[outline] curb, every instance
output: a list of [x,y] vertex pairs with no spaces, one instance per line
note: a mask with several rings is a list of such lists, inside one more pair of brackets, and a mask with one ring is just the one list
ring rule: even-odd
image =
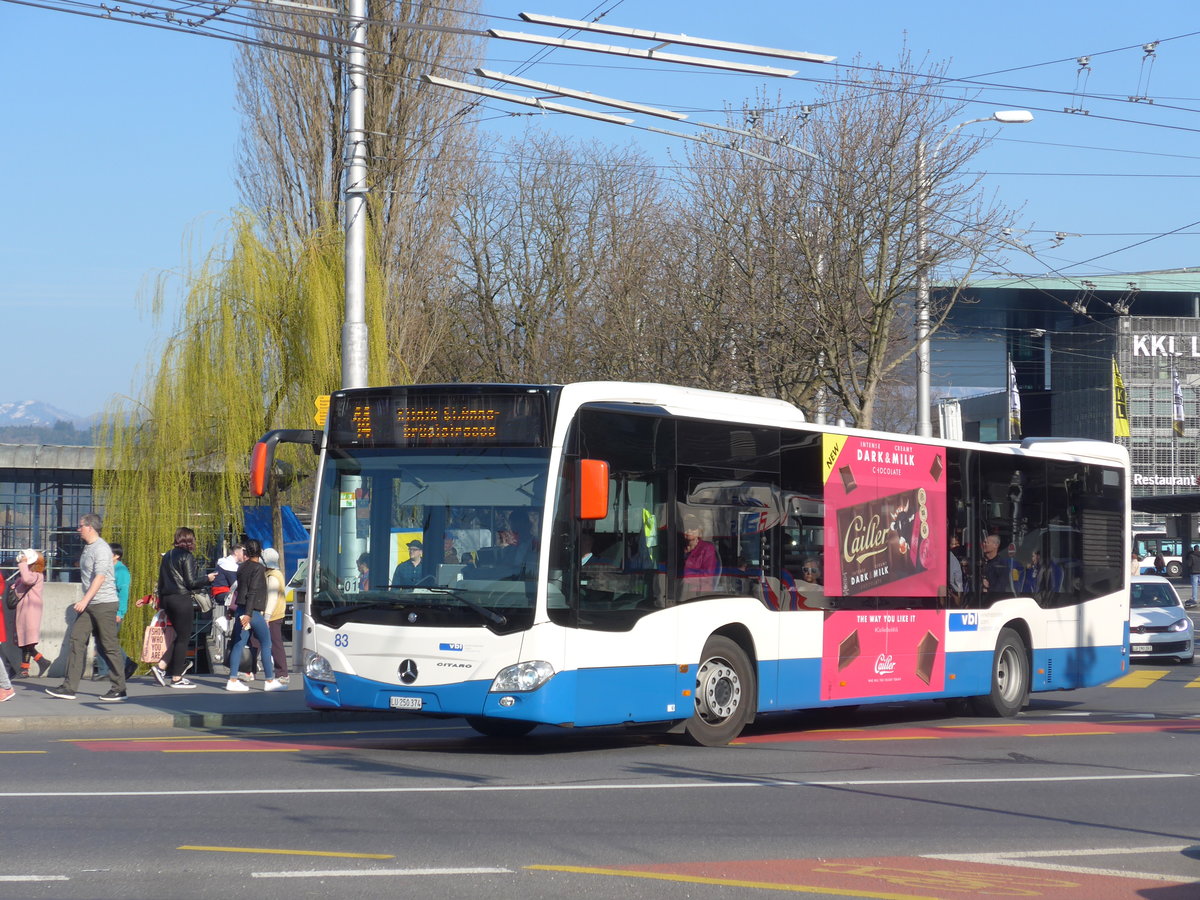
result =
[[151,712],[107,715],[29,716],[0,717],[0,734],[44,732],[68,732],[110,730],[141,730],[183,728],[211,729],[249,725],[335,722],[352,721],[395,721],[397,714],[382,716],[372,711],[309,711],[259,712]]

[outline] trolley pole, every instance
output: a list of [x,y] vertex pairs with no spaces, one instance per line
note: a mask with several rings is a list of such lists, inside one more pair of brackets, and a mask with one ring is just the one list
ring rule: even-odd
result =
[[348,89],[345,151],[348,156],[344,182],[345,249],[345,306],[342,333],[342,388],[366,387],[368,380],[368,337],[365,313],[365,254],[367,199],[367,152],[365,126],[366,86],[366,0],[349,0],[349,14],[351,22],[351,43],[348,49],[347,62]]

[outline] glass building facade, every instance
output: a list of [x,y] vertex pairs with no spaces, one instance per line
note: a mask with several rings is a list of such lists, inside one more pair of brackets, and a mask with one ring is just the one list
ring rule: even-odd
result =
[[95,447],[11,444],[0,444],[0,564],[8,566],[18,549],[35,548],[45,553],[49,580],[79,580],[78,563],[83,544],[76,530],[79,516],[96,510],[92,489]]
[[[1008,360],[1012,359],[1021,396],[1023,436],[1078,437],[1119,442],[1130,449],[1133,497],[1200,493],[1200,268],[1071,279],[981,280],[966,290],[932,347],[935,392],[960,397],[966,439],[1008,439],[1006,396]],[[1114,437],[1114,359],[1127,392],[1130,436]],[[1135,513],[1134,526],[1162,525],[1162,518]],[[1181,416],[1182,435],[1174,425]],[[1176,381],[1180,407],[1176,413]]]

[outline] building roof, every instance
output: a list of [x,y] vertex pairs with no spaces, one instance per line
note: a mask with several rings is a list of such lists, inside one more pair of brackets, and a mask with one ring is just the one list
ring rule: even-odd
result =
[[71,446],[61,445],[0,443],[0,469],[77,470],[92,471],[95,466],[97,448],[92,446]]
[[1131,284],[1141,291],[1182,292],[1200,291],[1200,267],[1185,268],[1103,275],[1082,275],[1069,277],[1024,277],[1014,276],[971,280],[966,287],[977,289],[1009,288],[1014,290],[1077,291],[1087,282],[1087,287],[1094,291],[1129,291]]

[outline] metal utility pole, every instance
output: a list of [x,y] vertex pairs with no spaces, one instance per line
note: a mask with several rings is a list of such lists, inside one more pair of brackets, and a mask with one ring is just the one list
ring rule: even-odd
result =
[[347,57],[348,95],[345,150],[349,157],[344,178],[345,249],[345,307],[342,334],[342,388],[366,387],[368,379],[368,337],[365,313],[367,184],[367,152],[365,126],[366,88],[366,0],[349,0],[351,34]]
[[916,253],[917,257],[916,320],[915,334],[916,350],[917,436],[932,437],[931,406],[931,383],[930,334],[931,330],[929,269],[927,257],[928,251],[928,228],[926,208],[931,188],[926,162],[937,159],[944,144],[958,130],[970,124],[993,121],[1003,124],[1018,124],[1033,121],[1033,114],[1026,110],[1002,110],[985,117],[974,118],[960,123],[952,127],[927,157],[925,142],[923,138],[916,145],[916,170],[918,193],[916,216]]

